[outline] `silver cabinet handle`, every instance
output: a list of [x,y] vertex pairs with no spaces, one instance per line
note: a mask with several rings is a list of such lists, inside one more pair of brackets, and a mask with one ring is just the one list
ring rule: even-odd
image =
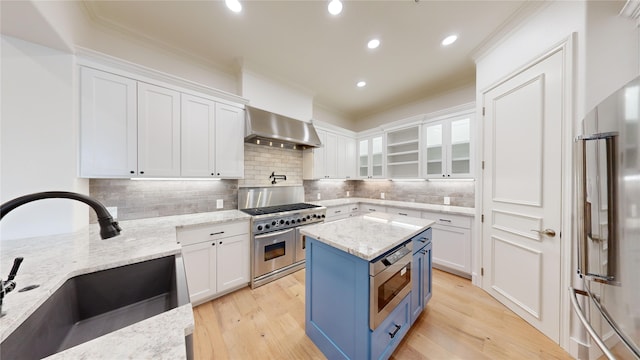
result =
[[586,318],[583,312],[578,303],[577,296],[577,290],[571,287],[570,286],[571,295],[570,297],[571,303],[579,319],[591,337],[597,345],[603,352],[609,360],[615,360],[616,358],[606,346],[603,341],[598,335],[589,323]]
[[452,221],[448,219],[443,219],[441,218],[437,220],[444,222],[451,223]]
[[333,212],[336,213],[334,214],[341,213],[341,210],[337,210]]
[[538,234],[547,236],[551,237],[555,237],[556,233],[553,229],[538,230],[532,229],[530,230],[538,233]]
[[224,234],[224,231],[220,231],[220,232],[211,233],[210,236],[212,236]]
[[398,214],[404,216],[408,216],[408,214],[407,213],[403,213],[399,212]]

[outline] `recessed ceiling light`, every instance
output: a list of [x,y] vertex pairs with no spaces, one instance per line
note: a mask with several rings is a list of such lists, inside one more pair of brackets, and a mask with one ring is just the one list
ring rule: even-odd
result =
[[366,82],[364,81],[359,81],[356,85],[361,88],[366,86]]
[[339,0],[331,0],[328,6],[328,10],[330,14],[335,15],[337,15],[341,13],[342,9],[343,6],[341,1]]
[[456,35],[451,35],[442,40],[442,45],[445,46],[451,45],[453,43],[457,40],[458,36]]
[[374,49],[378,47],[379,47],[380,43],[381,42],[377,39],[373,39],[369,41],[367,45],[369,49]]
[[241,12],[242,8],[242,6],[239,0],[225,0],[225,3],[228,8],[232,11],[237,13]]

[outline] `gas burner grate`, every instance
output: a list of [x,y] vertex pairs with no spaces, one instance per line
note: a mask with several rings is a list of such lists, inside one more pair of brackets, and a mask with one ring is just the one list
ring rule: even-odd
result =
[[287,204],[274,206],[254,208],[242,209],[240,210],[246,213],[253,216],[264,215],[283,212],[301,210],[315,208],[320,207],[319,205],[315,205],[306,203],[297,203],[293,204]]

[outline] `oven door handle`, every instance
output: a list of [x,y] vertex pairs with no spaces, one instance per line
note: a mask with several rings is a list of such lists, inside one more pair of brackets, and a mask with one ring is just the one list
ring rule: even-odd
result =
[[288,229],[276,232],[267,233],[255,236],[255,239],[261,239],[269,237],[277,236],[285,234],[291,232],[295,230],[294,228],[289,228],[291,229]]

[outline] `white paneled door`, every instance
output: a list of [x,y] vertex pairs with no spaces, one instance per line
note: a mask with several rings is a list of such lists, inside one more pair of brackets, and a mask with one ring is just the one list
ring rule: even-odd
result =
[[564,50],[560,48],[484,93],[483,104],[485,113],[483,127],[483,209],[484,221],[482,226],[483,268],[483,288],[493,296],[554,341],[559,342],[560,327],[561,271],[561,177],[564,65]]

